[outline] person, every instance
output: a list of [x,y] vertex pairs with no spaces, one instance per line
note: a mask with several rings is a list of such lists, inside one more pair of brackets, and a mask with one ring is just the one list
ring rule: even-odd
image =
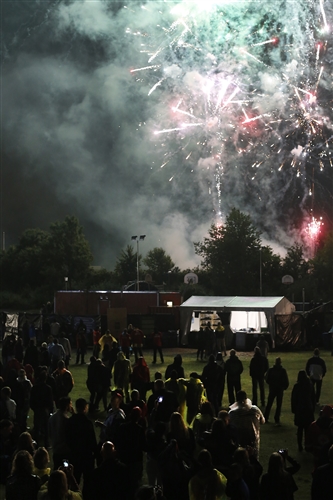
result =
[[203,433],[202,438],[202,445],[211,452],[214,466],[223,472],[223,471],[227,472],[231,465],[233,460],[233,455],[237,447],[230,424],[230,418],[228,414],[225,410],[221,410],[224,412],[224,418],[219,418],[213,421],[211,429]]
[[110,330],[106,330],[105,334],[100,337],[99,342],[98,340],[101,350],[102,358],[103,362],[105,360],[109,361],[109,357],[115,343],[116,344],[117,344],[117,340],[111,335]]
[[204,390],[204,387],[201,380],[199,375],[195,372],[191,372],[190,378],[186,380],[186,395],[187,417],[187,423],[191,424],[195,416],[199,411],[200,406]]
[[230,422],[236,429],[239,444],[245,448],[249,446],[254,449],[253,453],[255,458],[259,459],[260,439],[260,426],[265,423],[265,419],[261,411],[257,406],[252,404],[251,400],[247,398],[246,392],[241,390],[237,394],[237,401],[230,408],[229,412]]
[[276,398],[276,409],[274,417],[275,423],[276,426],[280,426],[280,418],[284,391],[289,387],[289,381],[287,371],[282,366],[281,358],[277,356],[274,366],[267,371],[266,377],[266,381],[269,387],[269,391],[267,405],[265,410],[264,415],[266,422],[268,422],[270,413],[274,401]]
[[128,328],[125,328],[119,337],[119,343],[122,351],[124,352],[126,359],[130,359],[130,352],[131,342],[131,338],[127,329]]
[[226,350],[225,333],[225,329],[220,321],[218,324],[215,330],[217,352],[225,353],[224,354],[225,357],[227,353]]
[[203,359],[205,348],[205,333],[202,327],[199,328],[197,339],[198,344],[197,355],[197,361],[199,361],[199,357],[200,355],[200,360],[203,361]]
[[26,373],[24,369],[20,369],[18,373],[17,381],[21,384],[23,396],[22,400],[22,404],[17,406],[17,419],[19,424],[21,425],[21,429],[24,430],[26,429],[26,424],[29,411],[30,407],[30,399],[32,384],[28,378],[26,377]]
[[226,491],[227,479],[220,471],[213,467],[211,453],[206,449],[200,451],[198,458],[199,469],[196,475],[191,478],[189,482],[189,496],[190,500],[201,500],[204,498],[211,498],[215,500],[226,500]]
[[259,347],[262,357],[263,356],[267,358],[268,356],[269,349],[269,345],[267,341],[265,339],[265,335],[262,334],[256,344],[256,347]]
[[118,459],[115,445],[111,441],[107,441],[102,445],[101,452],[102,461],[99,466],[92,470],[88,478],[83,487],[83,495],[85,500],[109,500],[112,496],[112,500],[131,500],[129,497],[129,471],[128,466],[123,463]]
[[167,444],[165,436],[166,430],[166,424],[162,422],[157,422],[154,427],[148,427],[146,433],[146,449],[147,455],[146,466],[146,470],[148,482],[151,486],[162,486],[162,481],[161,472],[158,465],[158,458],[165,448],[166,448]]
[[51,387],[46,383],[47,375],[46,371],[42,370],[39,375],[34,386],[31,388],[30,406],[34,413],[34,438],[40,446],[40,440],[43,435],[44,445],[47,449],[49,445],[48,424],[48,419],[53,410],[53,396]]
[[243,477],[243,470],[242,466],[238,463],[232,463],[228,472],[228,477],[226,491],[229,500],[250,500],[250,491],[246,482]]
[[51,468],[49,467],[48,467],[50,460],[48,451],[43,447],[39,447],[36,451],[33,457],[34,465],[33,473],[37,475],[41,480],[41,484],[44,484],[48,479],[51,472]]
[[139,354],[142,358],[143,356],[143,352],[142,350],[144,338],[143,332],[142,332],[139,328],[135,327],[131,329],[131,342],[135,358],[135,362],[137,362]]
[[42,486],[40,491],[38,495],[38,500],[82,500],[82,496],[77,483],[73,474],[73,466],[69,463],[67,467],[63,467],[59,470],[53,471],[50,475],[48,481]]
[[101,332],[100,327],[96,327],[93,331],[93,356],[97,359],[99,356],[99,354],[101,347],[99,343],[99,341],[101,337]]
[[39,366],[46,366],[48,370],[51,364],[49,350],[46,342],[43,342],[40,347],[39,354]]
[[62,331],[60,334],[59,339],[59,344],[62,345],[63,348],[65,353],[65,365],[66,369],[68,369],[70,360],[71,358],[71,345],[69,339],[66,337],[65,332]]
[[0,415],[0,419],[6,418],[9,419],[14,422],[16,421],[16,411],[17,405],[16,403],[11,397],[12,392],[10,387],[6,386],[4,386],[1,390]]
[[122,395],[118,392],[113,392],[111,396],[111,407],[108,413],[104,422],[97,420],[95,421],[95,425],[101,429],[100,436],[99,445],[100,449],[102,445],[105,441],[111,441],[113,442],[116,437],[119,430],[120,425],[125,422],[126,417],[124,411],[120,407],[122,400]]
[[90,394],[89,403],[89,411],[91,412],[95,411],[97,405],[95,405],[95,401],[98,388],[97,364],[97,360],[95,356],[91,356],[90,359],[90,363],[88,364],[86,385],[88,390]]
[[81,365],[85,364],[85,355],[87,350],[86,329],[85,325],[83,323],[81,319],[80,322],[76,336],[76,344],[77,348],[76,359],[76,364],[79,364],[80,356],[81,358]]
[[59,343],[58,338],[54,338],[53,344],[50,348],[49,350],[49,354],[51,359],[51,363],[50,368],[52,373],[56,369],[60,360],[64,360],[66,356],[65,351],[63,346]]
[[148,385],[150,382],[150,372],[147,363],[143,357],[139,357],[136,364],[133,368],[131,378],[131,386],[132,390],[136,388],[139,392],[143,400],[146,400],[146,394]]
[[32,457],[29,452],[25,450],[20,450],[15,456],[13,462],[11,474],[8,478],[6,484],[6,500],[37,500],[38,491],[40,490],[41,481],[39,477],[33,473],[34,466]]
[[227,360],[225,364],[225,368],[227,376],[227,383],[229,403],[231,406],[235,401],[235,396],[237,392],[241,390],[241,375],[243,371],[243,365],[237,355],[235,350],[231,349],[229,354],[229,358]]
[[264,469],[260,463],[254,456],[251,448],[244,448],[240,447],[234,452],[233,459],[233,463],[237,463],[241,466],[243,471],[242,476],[244,480],[248,487],[250,496],[250,500],[257,500],[259,496],[260,475],[261,476]]
[[261,354],[260,348],[257,345],[254,350],[254,354],[250,362],[249,368],[250,376],[252,380],[252,401],[255,406],[258,402],[257,390],[259,385],[261,405],[263,408],[265,405],[265,383],[264,378],[266,373],[268,369],[268,361],[266,357]]
[[27,348],[25,352],[24,359],[23,361],[24,365],[30,364],[33,368],[35,371],[39,363],[39,352],[37,347],[34,342],[34,340],[30,340]]
[[165,389],[165,384],[162,378],[154,381],[154,389],[147,402],[148,413],[151,419],[154,423],[161,422],[168,423],[172,413],[178,410],[179,406],[178,400],[174,393]]
[[111,380],[111,372],[109,368],[104,364],[99,357],[96,361],[96,379],[97,383],[96,390],[95,411],[98,411],[98,405],[102,399],[104,411],[106,412],[108,407],[107,400],[108,394],[110,390]]
[[34,456],[36,449],[36,443],[32,438],[31,434],[26,431],[21,433],[18,439],[16,449],[14,455],[19,451],[24,450],[28,451],[32,457]]
[[291,399],[291,410],[294,415],[294,423],[297,428],[297,442],[299,452],[303,451],[303,436],[309,426],[314,420],[315,398],[314,388],[305,370],[298,371],[298,379],[292,390]]
[[171,364],[167,366],[165,373],[165,378],[166,380],[170,378],[171,378],[171,372],[176,369],[177,374],[177,378],[185,378],[184,367],[183,369],[182,362],[182,356],[178,353],[174,358],[174,362]]
[[146,442],[145,437],[145,430],[140,423],[142,416],[142,410],[138,407],[134,407],[129,415],[129,420],[121,425],[117,434],[115,437],[115,444],[117,451],[117,455],[121,462],[127,465],[130,471],[130,476],[127,480],[131,482],[131,489],[134,494],[142,478],[143,470],[143,450],[144,452]]
[[74,381],[71,372],[65,368],[65,363],[63,359],[58,362],[57,368],[52,374],[54,378],[55,382],[56,396],[56,403],[58,406],[59,399],[62,397],[67,397],[72,390],[74,386]]
[[314,351],[313,356],[307,361],[305,370],[307,374],[312,382],[315,388],[315,396],[316,404],[320,405],[319,404],[323,379],[325,375],[327,370],[325,361],[320,357],[320,353],[317,347]]
[[68,420],[70,419],[74,411],[70,397],[64,397],[59,399],[59,407],[56,412],[51,415],[48,424],[49,435],[52,447],[53,459],[53,465],[54,469],[58,469],[62,465],[62,461],[64,458],[68,458],[70,449],[69,449],[66,438],[66,432]]
[[193,430],[187,426],[183,418],[179,412],[173,412],[170,418],[170,430],[167,436],[168,443],[173,439],[177,440],[178,450],[188,457],[192,459],[196,446],[195,439]]
[[284,468],[284,463],[282,455],[277,452],[275,452],[270,455],[268,466],[268,471],[262,477],[260,485],[260,500],[294,500],[294,492],[298,490],[297,486],[291,474],[288,473]]
[[306,451],[312,453],[314,458],[314,465],[317,466],[320,460],[322,447],[328,443],[330,439],[331,435],[330,430],[330,426],[333,421],[333,406],[329,405],[325,405],[320,411],[318,418],[310,424],[306,431],[305,438],[305,447]]
[[220,408],[219,404],[220,402],[220,388],[224,381],[225,375],[223,368],[217,363],[213,354],[210,354],[208,364],[204,368],[202,374],[201,379],[206,390],[207,395],[207,399],[211,402],[214,408],[216,415]]
[[113,367],[113,384],[115,389],[119,389],[123,390],[126,396],[127,401],[129,401],[129,393],[130,379],[132,371],[131,364],[129,360],[125,358],[124,352],[119,351],[117,355],[117,359]]
[[155,329],[152,336],[153,340],[153,364],[156,364],[157,351],[158,351],[162,365],[164,363],[164,359],[162,349],[162,333],[156,329]]
[[324,465],[319,467],[314,471],[311,489],[311,500],[332,500],[333,496],[333,445],[330,446],[328,453],[328,463]]
[[200,406],[199,412],[195,416],[191,424],[193,429],[196,440],[199,443],[202,438],[205,431],[210,431],[215,418],[214,409],[213,405],[208,401],[203,401]]
[[14,426],[13,422],[8,419],[1,419],[0,422],[0,484],[4,485],[10,473],[10,468],[12,464],[12,460],[14,452],[14,445],[12,437]]
[[87,416],[88,408],[88,402],[83,398],[78,398],[75,403],[76,413],[67,421],[66,434],[66,440],[70,450],[69,457],[71,464],[73,464],[75,481],[76,480],[79,485],[82,473],[84,481],[85,481],[90,471],[94,467],[95,461],[95,454],[97,450],[97,443],[93,424]]
[[211,354],[215,354],[216,350],[216,344],[215,333],[213,329],[211,328],[211,324],[208,320],[207,326],[206,326],[204,331],[205,337],[205,356],[210,356]]

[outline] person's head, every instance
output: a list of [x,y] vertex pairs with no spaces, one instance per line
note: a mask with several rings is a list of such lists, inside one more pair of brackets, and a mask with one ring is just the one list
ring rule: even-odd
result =
[[190,374],[190,378],[196,379],[200,379],[200,377],[197,372],[191,372]]
[[26,431],[21,433],[18,439],[17,446],[17,450],[26,450],[30,453],[33,454],[35,450],[33,440],[31,434]]
[[26,450],[21,450],[16,453],[16,454],[13,461],[11,473],[16,475],[23,476],[32,474],[33,470],[33,466],[34,466],[32,457],[30,453]]
[[222,352],[218,352],[216,356],[216,360],[217,362],[221,362],[223,359],[223,357]]
[[305,370],[300,370],[298,373],[297,382],[300,383],[304,383],[308,381],[309,379],[309,378]]
[[117,359],[121,361],[126,359],[125,355],[123,351],[119,351],[117,354]]
[[230,357],[232,358],[236,356],[236,351],[233,349],[231,349],[230,352]]
[[63,412],[68,411],[71,405],[71,398],[69,397],[63,397],[59,399],[58,406],[59,410]]
[[131,400],[134,401],[138,401],[140,398],[140,394],[138,390],[137,389],[133,389],[131,393]]
[[280,367],[282,363],[280,356],[279,358],[278,356],[275,360],[275,366]]
[[54,343],[55,345],[58,344],[58,339],[56,336],[54,339]]
[[204,469],[211,469],[213,468],[212,459],[211,453],[206,449],[202,449],[204,450],[201,450],[198,456],[198,462],[201,468],[202,467]]
[[157,379],[156,381],[155,379],[154,386],[154,390],[156,391],[160,391],[164,389],[165,385],[163,380],[161,379]]
[[114,410],[119,408],[122,401],[122,397],[120,393],[115,391],[111,394],[111,406],[113,410]]
[[13,431],[14,427],[13,422],[8,419],[2,419],[0,422],[0,435],[4,438],[2,439],[7,439]]
[[162,373],[158,371],[156,372],[155,373],[154,378],[155,382],[157,380],[163,379]]
[[155,489],[153,486],[147,485],[141,485],[136,492],[135,496],[135,500],[156,500],[156,496]]
[[319,349],[317,348],[315,348],[314,351],[314,356],[319,357],[320,353]]
[[110,441],[105,441],[107,442],[104,442],[101,449],[101,453],[103,461],[110,459],[115,457],[116,452],[114,444]]
[[36,451],[33,458],[34,464],[36,468],[41,470],[47,468],[47,467],[49,463],[49,454],[46,448],[44,447],[39,447]]
[[10,399],[11,395],[11,391],[10,387],[6,386],[1,389],[1,397],[3,400],[7,400]]
[[82,414],[87,413],[88,409],[88,405],[87,401],[83,398],[78,398],[75,403],[75,406],[77,413]]
[[212,405],[211,402],[207,401],[204,402],[200,404],[200,413],[203,415],[210,415],[213,419],[214,415],[214,410]]
[[229,471],[228,481],[232,482],[240,480],[242,478],[243,470],[242,466],[241,465],[237,463],[233,463],[230,468]]
[[176,380],[178,379],[178,375],[176,370],[172,370],[170,376],[171,380]]
[[213,364],[215,362],[215,358],[214,354],[211,354],[209,357],[209,361],[208,359],[209,364]]
[[254,355],[259,356],[261,355],[261,352],[259,347],[257,345],[254,349]]
[[56,470],[51,473],[48,480],[47,487],[48,495],[50,500],[66,500],[68,493],[68,484],[66,474],[61,470]]
[[174,365],[179,366],[183,365],[182,364],[182,356],[179,354],[177,354],[174,358]]
[[41,345],[41,350],[46,350],[47,348],[47,343],[45,342],[44,341]]
[[280,475],[282,472],[284,467],[283,458],[281,454],[277,452],[275,452],[270,455],[268,466],[268,474],[275,475]]
[[236,395],[236,399],[238,403],[245,403],[246,399],[247,399],[247,395],[245,391],[241,390],[239,391],[238,391]]
[[240,447],[235,450],[233,457],[234,462],[239,464],[244,467],[245,466],[249,464],[249,455],[247,449],[243,448],[244,447]]
[[187,432],[187,428],[184,420],[182,416],[179,412],[174,412],[171,414],[170,421],[170,432],[175,436],[182,436],[186,434]]
[[47,379],[47,371],[43,370],[41,370],[38,377],[38,381],[41,383],[45,383]]
[[65,364],[64,360],[59,360],[57,365],[59,370],[63,370],[65,368]]
[[20,369],[18,372],[18,379],[23,381],[24,380],[26,379],[26,373],[24,369]]
[[218,420],[221,420],[225,426],[229,425],[230,421],[230,417],[228,411],[226,410],[220,410],[218,414]]

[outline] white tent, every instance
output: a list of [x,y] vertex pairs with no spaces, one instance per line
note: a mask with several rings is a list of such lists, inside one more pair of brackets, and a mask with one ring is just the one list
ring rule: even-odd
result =
[[180,306],[181,319],[181,329],[183,344],[190,329],[192,315],[194,311],[211,311],[231,313],[235,311],[264,313],[267,320],[267,324],[273,340],[275,337],[275,324],[274,317],[277,315],[290,315],[295,311],[295,307],[286,297],[257,297],[247,296],[243,297],[233,296],[222,297],[216,296],[192,296]]

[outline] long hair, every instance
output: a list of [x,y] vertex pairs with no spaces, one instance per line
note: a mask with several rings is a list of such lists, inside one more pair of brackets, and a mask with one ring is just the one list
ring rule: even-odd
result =
[[178,441],[180,439],[184,439],[188,438],[188,430],[184,420],[181,414],[177,412],[173,412],[170,418],[170,432],[177,440]]
[[13,474],[20,475],[18,476],[28,475],[32,474],[33,470],[33,465],[34,467],[33,460],[31,454],[27,451],[26,450],[22,450],[17,452],[15,456],[13,461],[11,473]]
[[60,470],[56,470],[51,473],[49,478],[47,487],[48,491],[48,495],[50,500],[64,500],[67,498],[68,490],[68,486],[66,474]]

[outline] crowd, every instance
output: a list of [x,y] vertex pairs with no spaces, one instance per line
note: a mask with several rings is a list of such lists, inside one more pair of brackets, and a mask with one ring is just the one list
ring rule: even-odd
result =
[[[267,359],[268,345],[263,336],[258,342],[249,365],[249,374],[252,380],[252,400],[242,388],[243,365],[233,348],[226,354],[223,326],[219,323],[215,338],[215,346],[199,344],[197,359],[205,361],[202,371],[185,374],[181,354],[177,355],[164,372],[157,371],[152,378],[143,354],[143,332],[130,324],[117,340],[107,331],[102,335],[98,328],[93,333],[93,350],[87,368],[86,385],[90,398],[79,397],[73,406],[70,394],[75,384],[69,368],[72,347],[61,331],[38,348],[33,337],[26,348],[15,335],[8,335],[3,342],[0,384],[0,480],[6,491],[6,500],[76,500],[136,499],[197,500],[293,500],[297,487],[293,476],[301,466],[285,449],[276,450],[269,458],[268,470],[264,473],[260,460],[260,428],[268,422],[274,404],[274,423],[279,428],[284,391],[289,387],[288,375],[279,356],[270,368]],[[327,366],[316,349],[300,373],[291,393],[291,409],[297,429],[297,443],[299,451],[305,450],[313,455],[314,466],[310,496],[312,500],[333,500],[333,406],[327,405],[321,408],[319,417],[315,419],[315,408],[320,402],[321,389]],[[85,325],[81,322],[76,331],[76,364],[85,364],[87,349]],[[157,353],[163,365],[162,334],[155,330],[152,335],[154,348],[153,363],[157,363]],[[225,410],[221,407],[225,387],[229,405]],[[31,409],[34,424],[30,430],[28,418]],[[130,360],[131,350],[134,356],[133,366]]]

